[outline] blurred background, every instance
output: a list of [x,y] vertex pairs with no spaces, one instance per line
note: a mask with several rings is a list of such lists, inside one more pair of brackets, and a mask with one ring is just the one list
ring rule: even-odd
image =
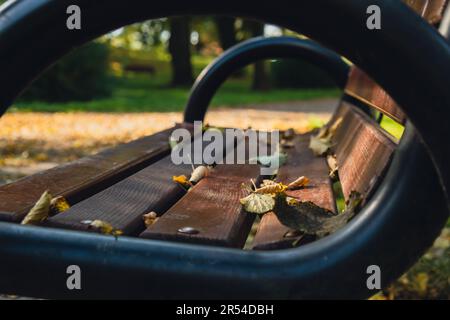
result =
[[[8,183],[25,176],[97,152],[102,149],[168,128],[176,122],[182,121],[182,112],[187,102],[191,86],[201,70],[223,52],[235,44],[255,36],[278,36],[283,35],[302,36],[285,29],[239,18],[206,16],[193,18],[183,17],[147,21],[122,28],[101,37],[73,51],[48,70],[30,86],[0,120],[0,184]],[[213,125],[270,130],[293,128],[299,132],[305,132],[325,124],[339,101],[340,92],[324,72],[305,62],[296,60],[260,61],[236,73],[225,83],[214,99],[206,122]],[[375,296],[374,299],[450,299],[450,229],[446,228],[433,247],[413,268],[386,291]],[[386,124],[386,128],[399,139],[403,129]]]

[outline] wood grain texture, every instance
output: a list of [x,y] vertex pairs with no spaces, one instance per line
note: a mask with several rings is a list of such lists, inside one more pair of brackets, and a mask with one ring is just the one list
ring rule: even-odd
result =
[[336,113],[335,119],[342,117],[342,123],[336,133],[334,140],[336,144],[334,148],[336,154],[339,171],[339,176],[344,196],[347,200],[352,191],[357,191],[366,196],[378,182],[388,165],[390,161],[392,154],[397,146],[392,137],[379,128],[378,124],[376,123],[355,107],[343,101]]
[[404,2],[414,10],[418,14],[432,24],[436,24],[440,22],[443,16],[444,9],[448,1],[446,0],[404,0]]
[[[140,236],[144,238],[198,243],[231,247],[242,247],[246,239],[255,215],[246,213],[242,209],[239,199],[246,195],[242,189],[241,184],[259,176],[259,165],[218,165],[206,178],[201,181],[161,217],[158,221],[143,232]],[[191,235],[178,232],[181,228],[192,227],[199,233]]]
[[108,222],[114,227],[123,231],[125,235],[137,234],[145,229],[142,215],[152,211],[163,213],[185,193],[184,189],[172,181],[172,175],[188,175],[191,171],[190,165],[174,165],[169,155],[146,168],[98,193],[89,198],[74,205],[67,211],[49,219],[46,225],[54,227],[87,231],[89,227],[81,222],[87,220],[102,220]]
[[169,138],[174,128],[162,131],[162,132],[105,150],[97,154],[29,176],[12,183],[0,187],[0,220],[13,221],[20,221],[45,190],[49,190],[53,196],[65,196],[70,203],[74,204],[100,191],[165,156],[170,153]]
[[[323,208],[336,212],[336,207],[332,188],[332,184],[329,177],[329,169],[327,164],[325,158],[315,156],[309,148],[310,134],[296,136],[293,149],[288,149],[288,162],[280,168],[276,180],[287,184],[304,175],[310,179],[310,184],[305,188],[292,191],[288,191],[288,195],[302,201],[310,201]],[[252,244],[253,250],[264,250],[286,248],[292,247],[292,242],[298,240],[302,236],[286,237],[290,229],[279,222],[274,213],[268,213],[262,217]]]
[[346,84],[345,93],[350,96],[373,108],[374,108],[387,115],[400,123],[404,123],[406,120],[406,116],[399,106],[396,103],[380,86],[361,70],[354,66],[352,66],[347,85]]
[[[381,88],[377,83],[361,70],[354,65],[351,70],[345,90],[346,94],[378,110],[402,124],[406,122],[406,116],[399,106],[384,89]],[[442,19],[444,10],[449,1],[445,0],[404,0],[404,2],[414,10],[418,14],[432,24],[438,24]]]

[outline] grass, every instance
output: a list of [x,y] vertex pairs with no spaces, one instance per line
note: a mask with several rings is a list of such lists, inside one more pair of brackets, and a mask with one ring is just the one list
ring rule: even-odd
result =
[[[11,110],[25,112],[70,112],[81,111],[104,112],[169,112],[182,111],[188,100],[190,88],[171,88],[166,85],[169,81],[168,77],[159,75],[153,78],[146,75],[136,75],[127,77],[117,77],[113,80],[116,88],[112,96],[107,98],[84,102],[52,103],[36,101],[32,102],[17,102]],[[339,97],[340,92],[336,89],[274,89],[263,93],[250,90],[249,79],[232,79],[224,84],[212,101],[211,107],[224,106],[230,107],[248,104],[292,101],[297,100],[308,100],[318,98]]]

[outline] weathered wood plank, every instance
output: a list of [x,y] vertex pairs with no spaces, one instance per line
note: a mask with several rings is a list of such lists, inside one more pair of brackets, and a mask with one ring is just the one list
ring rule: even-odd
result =
[[162,132],[105,150],[95,155],[86,157],[70,163],[56,167],[52,169],[29,176],[12,183],[0,187],[0,220],[13,221],[20,221],[44,191],[48,190],[55,196],[65,196],[71,204],[79,202],[134,173],[170,153],[169,138],[174,128],[162,131]]
[[344,196],[347,200],[352,191],[357,191],[366,196],[376,184],[384,172],[389,163],[396,146],[394,139],[385,132],[370,118],[355,107],[345,102],[344,101],[337,112],[337,116],[342,117],[342,122],[335,136],[335,149],[339,171],[339,176]]
[[406,116],[394,100],[380,86],[361,70],[354,66],[351,70],[346,88],[345,89],[345,93],[350,96],[373,108],[374,108],[387,115],[400,123],[404,123],[406,120]]
[[[309,148],[310,134],[296,136],[294,143],[294,148],[288,150],[288,162],[280,168],[277,176],[277,180],[286,184],[293,181],[301,176],[307,176],[310,180],[310,184],[305,188],[292,191],[288,191],[288,195],[302,201],[310,201],[321,207],[326,208],[336,213],[336,207],[332,188],[332,184],[329,177],[329,168],[324,158],[315,156]],[[294,233],[289,228],[281,224],[274,213],[268,213],[263,216],[252,244],[253,249],[258,250],[262,250],[286,248],[292,247],[292,242],[298,240],[302,235]]]
[[185,194],[185,190],[180,186],[172,181],[172,175],[188,175],[191,171],[190,165],[173,165],[170,155],[155,163],[83,201],[76,204],[67,211],[49,219],[46,225],[54,227],[87,231],[90,227],[82,222],[88,220],[102,220],[111,224],[114,228],[122,230],[125,235],[131,235],[136,234],[145,229],[142,216],[147,213],[153,211],[160,213],[165,211]]
[[[246,195],[240,185],[258,177],[260,169],[258,165],[241,165],[225,164],[218,166],[160,218],[156,223],[144,231],[140,236],[149,239],[161,239],[165,240],[189,242],[232,247],[242,247],[246,239],[255,215],[246,213],[242,210],[239,199]],[[195,233],[181,232],[187,228],[192,228]]]

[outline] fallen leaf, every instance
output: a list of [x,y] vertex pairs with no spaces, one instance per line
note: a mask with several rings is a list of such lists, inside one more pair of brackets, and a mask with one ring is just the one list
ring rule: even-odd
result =
[[338,168],[336,155],[328,155],[327,157],[327,161],[330,171],[329,170],[329,175],[331,179],[335,179],[337,178]]
[[240,202],[243,206],[245,211],[250,212],[248,213],[262,214],[266,213],[270,211],[274,208],[275,202],[272,196],[265,194],[261,194],[253,193],[248,196],[244,198],[240,199]]
[[282,139],[280,143],[282,148],[286,149],[290,149],[295,147],[295,146],[294,142],[283,139]]
[[290,128],[282,133],[284,134],[282,135],[285,140],[292,140],[295,136],[295,130],[292,128]]
[[52,199],[52,195],[47,191],[45,191],[40,198],[29,212],[21,222],[22,225],[26,225],[31,224],[31,225],[38,224],[44,221],[48,218],[50,211],[50,204]]
[[209,168],[205,166],[198,166],[198,167],[194,169],[189,180],[189,182],[191,182],[193,184],[197,183],[206,176],[207,176],[209,172]]
[[342,117],[334,122],[331,126],[325,126],[320,129],[317,135],[312,135],[310,138],[310,142],[309,147],[313,152],[317,156],[324,156],[333,145],[333,139],[337,130],[340,126],[343,120]]
[[158,217],[156,213],[152,211],[153,212],[148,213],[143,215],[143,218],[145,225],[147,228],[154,224],[158,219]]
[[260,194],[274,194],[278,193],[283,192],[287,189],[287,186],[282,184],[283,183],[274,183],[272,184],[268,184],[261,187],[255,190],[254,192]]
[[300,177],[294,181],[288,184],[287,187],[288,190],[292,190],[304,187],[309,183],[309,179],[307,177],[303,176]]
[[272,180],[266,179],[264,179],[260,185],[261,188],[264,187],[272,185],[276,185],[278,183]]
[[192,183],[189,181],[185,175],[182,175],[178,176],[173,176],[172,180],[175,182],[188,189],[188,188],[192,187]]
[[318,156],[322,156],[327,153],[330,148],[331,148],[332,144],[330,140],[324,138],[320,138],[317,136],[311,136],[310,141],[309,148],[313,151],[314,155]]
[[66,211],[70,208],[70,204],[68,202],[64,197],[60,196],[59,196],[52,199],[50,205],[50,215],[53,216]]
[[[271,166],[278,163],[279,167],[283,166],[287,161],[287,154],[283,152],[275,152],[273,155],[269,156],[262,156],[257,158],[257,162],[262,165],[265,166]],[[249,161],[252,162],[252,159]]]
[[288,203],[285,194],[278,194],[275,198],[275,205],[273,210],[280,222],[291,229],[298,230],[307,234],[314,235],[320,238],[335,232],[344,226],[357,212],[362,200],[360,194],[352,191],[351,197],[344,212],[337,215],[326,209],[320,207],[311,202],[305,202],[299,201],[295,203],[292,202]]
[[91,222],[90,222],[89,226],[95,229],[103,234],[110,235],[112,235],[116,237],[121,235],[124,233],[120,230],[116,229],[109,223],[105,221],[99,220],[95,220]]

